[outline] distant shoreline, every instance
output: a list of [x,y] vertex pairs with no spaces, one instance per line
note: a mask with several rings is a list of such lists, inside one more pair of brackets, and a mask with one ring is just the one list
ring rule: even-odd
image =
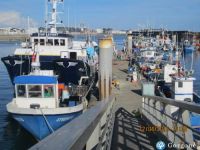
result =
[[[29,38],[29,35],[27,34],[0,34],[0,42],[5,42],[3,41],[7,42],[12,41],[10,42],[15,41],[27,41],[25,40]],[[84,36],[88,34],[86,33],[74,32],[70,32],[72,33],[68,33],[75,36],[77,35]],[[105,35],[107,34],[93,33],[89,33],[89,35]],[[124,34],[112,34],[115,35],[126,35]]]

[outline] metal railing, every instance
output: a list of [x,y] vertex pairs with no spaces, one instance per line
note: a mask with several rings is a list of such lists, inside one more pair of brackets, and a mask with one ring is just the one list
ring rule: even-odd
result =
[[[200,145],[197,143],[199,143],[198,139],[200,139],[200,132],[195,129],[191,127],[190,117],[191,113],[193,113],[200,114],[200,105],[190,102],[182,101],[166,98],[155,96],[143,96],[142,109],[142,115],[152,123],[152,125],[148,126],[148,131],[152,131],[154,132],[156,131],[160,132],[171,142],[178,144],[184,143],[188,144],[192,144],[195,142],[196,146]],[[176,108],[176,112],[172,112],[172,111],[175,107]]]
[[69,86],[68,89],[69,87],[69,92],[71,96],[84,96],[88,90],[88,86],[83,85],[80,85],[76,86]]
[[95,106],[86,111],[81,115],[62,127],[60,128],[50,135],[29,149],[32,150],[69,150],[67,149],[74,150],[79,150],[83,149],[90,150],[94,148],[97,149],[110,149],[113,128],[114,122],[114,111],[113,107],[114,107],[115,98],[111,96],[110,96],[108,100],[99,101]]

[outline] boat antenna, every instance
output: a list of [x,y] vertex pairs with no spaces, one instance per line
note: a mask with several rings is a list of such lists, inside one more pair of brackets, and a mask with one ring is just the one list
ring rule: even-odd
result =
[[57,25],[61,23],[57,21],[57,14],[61,12],[57,12],[57,9],[58,3],[62,3],[65,1],[63,0],[48,0],[48,2],[52,4],[51,15],[51,19],[49,23],[48,24],[50,27],[50,33],[56,34],[57,32]]
[[68,29],[68,33],[69,31],[69,15],[70,11],[69,10],[69,5],[67,8],[67,19]]
[[176,49],[176,62],[177,60],[176,64],[178,69],[178,77],[180,77],[180,68],[179,55],[178,42],[178,34],[177,36]]
[[30,32],[30,19],[28,15],[27,22],[27,32],[28,36],[30,34],[29,30]]
[[190,71],[193,72],[193,58],[194,52],[192,50],[192,57],[191,55],[192,59],[191,66],[190,68]]
[[48,0],[46,0],[45,5],[45,26],[46,38],[47,40],[47,36],[48,24],[47,22],[48,18]]
[[183,58],[184,70],[185,72],[185,53],[183,49],[183,42],[182,44],[182,48]]

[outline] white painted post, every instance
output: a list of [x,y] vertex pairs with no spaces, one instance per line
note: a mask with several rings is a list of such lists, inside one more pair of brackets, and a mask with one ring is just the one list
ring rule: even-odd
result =
[[146,108],[145,99],[146,98],[142,97],[142,114],[146,116],[146,112],[145,110]]
[[97,126],[88,140],[86,144],[86,150],[90,150],[94,148],[99,142],[100,131],[99,130],[101,129],[99,129],[101,125],[100,122]]
[[169,115],[167,117],[167,127],[172,130],[172,131],[168,130],[167,134],[167,138],[172,142],[174,142],[174,138],[175,138],[174,132],[171,132],[174,131],[172,119],[168,117],[169,116],[171,116],[171,106],[170,105],[166,105],[165,107],[166,115]]
[[149,107],[150,113],[150,118],[149,118],[152,123],[154,124],[155,123],[154,116],[154,108],[153,110],[154,105],[153,104],[154,100],[150,99],[149,101],[150,109]]
[[[192,131],[184,126],[183,125],[183,129],[187,129],[182,131],[184,132],[183,133],[185,137],[185,141],[186,141],[191,144],[194,142],[193,135]],[[190,119],[189,112],[190,111],[186,110],[184,112],[183,110],[182,117],[183,123],[188,126],[191,127]]]
[[108,99],[111,94],[112,76],[112,63],[113,45],[111,37],[106,39],[101,39],[99,42],[100,51],[99,58],[99,80],[100,100]]
[[156,126],[160,127],[161,125],[162,124],[158,121],[161,120],[161,105],[159,101],[157,101],[156,104],[156,120],[157,118],[156,122]]
[[146,118],[149,118],[150,116],[149,112],[146,112],[149,111],[150,106],[149,108],[149,99],[148,98],[144,98],[145,106],[145,114]]

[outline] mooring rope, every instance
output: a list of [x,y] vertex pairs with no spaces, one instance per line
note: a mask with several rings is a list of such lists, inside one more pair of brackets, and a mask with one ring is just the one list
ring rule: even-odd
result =
[[43,112],[41,108],[40,109],[40,110],[45,120],[45,122],[46,122],[48,127],[51,131],[53,134],[54,131],[47,119]]

